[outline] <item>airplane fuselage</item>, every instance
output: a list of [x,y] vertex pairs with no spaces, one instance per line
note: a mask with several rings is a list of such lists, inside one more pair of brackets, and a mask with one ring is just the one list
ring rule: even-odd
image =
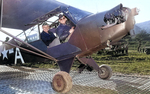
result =
[[135,12],[136,8],[134,9],[125,11],[127,19],[126,20],[126,21],[119,24],[116,24],[114,25],[103,29],[102,27],[106,25],[105,21],[104,23],[104,17],[107,11],[91,15],[85,18],[84,18],[77,23],[76,28],[69,41],[69,43],[78,47],[83,51],[79,54],[78,53],[78,57],[82,57],[85,56],[90,55],[94,52],[98,51],[106,47],[107,45],[107,41],[110,40],[112,42],[116,42],[120,40],[122,38],[132,29],[133,29],[135,23],[134,20]]

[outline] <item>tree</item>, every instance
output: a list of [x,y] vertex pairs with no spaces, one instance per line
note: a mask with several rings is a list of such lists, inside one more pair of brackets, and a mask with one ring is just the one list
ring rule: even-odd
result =
[[[143,46],[143,42],[146,41],[146,42],[150,40],[150,34],[149,34],[144,30],[142,30],[141,33],[137,34],[135,38],[135,39],[138,43],[138,49],[137,47],[138,52],[140,52],[141,46],[142,44]],[[145,44],[146,44],[146,43],[145,42]],[[145,46],[145,45],[144,44],[144,46]]]

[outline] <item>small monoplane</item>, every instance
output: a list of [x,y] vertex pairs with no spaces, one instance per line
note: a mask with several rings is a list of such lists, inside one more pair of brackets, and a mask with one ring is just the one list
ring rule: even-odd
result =
[[[19,58],[22,63],[27,62],[40,62],[46,60],[51,60],[55,61],[59,65],[60,71],[54,77],[52,83],[54,90],[61,93],[65,93],[69,91],[72,87],[72,79],[69,75],[70,70],[74,60],[76,59],[82,63],[82,64],[90,66],[98,72],[98,76],[102,79],[108,79],[112,76],[112,71],[109,66],[105,65],[98,66],[96,62],[89,56],[93,53],[110,46],[110,44],[118,41],[128,34],[131,29],[133,29],[135,23],[134,16],[139,14],[137,8],[130,9],[120,4],[111,9],[110,10],[94,14],[59,2],[54,0],[0,0],[1,6],[1,12],[0,31],[12,37],[12,39],[8,41],[0,41],[3,43],[0,47],[0,54],[1,52],[0,62],[5,62],[7,61],[16,63]],[[69,24],[75,27],[74,31],[67,42],[62,43],[56,46],[53,46],[49,48],[45,45],[41,39],[40,35],[41,31],[41,25],[45,22],[49,23],[54,34],[58,24],[59,26],[58,19],[58,14],[62,14],[66,16]],[[8,28],[19,29],[24,31],[17,36],[10,34],[14,32],[4,30],[2,27]],[[80,67],[82,71],[82,66]]]

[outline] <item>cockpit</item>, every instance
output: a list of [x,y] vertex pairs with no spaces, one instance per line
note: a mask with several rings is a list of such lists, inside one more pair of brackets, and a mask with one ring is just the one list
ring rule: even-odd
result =
[[65,15],[68,20],[67,23],[68,24],[72,26],[76,26],[76,23],[83,18],[91,14],[91,13],[84,11],[81,10],[70,6],[68,8],[62,11],[60,10],[63,8],[59,7],[42,16],[38,18],[31,22],[32,23],[27,24],[27,26],[31,26],[32,24],[32,27],[31,27],[18,35],[17,37],[22,40],[28,43],[32,43],[31,44],[36,41],[41,41],[41,37],[40,35],[42,31],[42,24],[45,22],[49,24],[50,25],[50,29],[54,34],[56,36],[55,30],[59,24],[58,19],[59,21],[58,16],[61,14]]
[[[50,25],[50,29],[54,34],[56,37],[56,33],[55,30],[59,24],[58,17],[61,14],[66,15],[64,16],[68,19],[67,24],[69,24],[71,26],[76,26],[77,22],[81,20],[83,18],[91,14],[91,13],[84,11],[70,6],[66,9],[64,9],[61,7],[59,7],[40,17],[31,22],[31,23],[25,25],[27,26],[31,27],[30,28],[19,34],[17,37],[18,38],[36,47],[41,50],[46,48],[47,46],[42,42],[40,34],[41,34],[43,30],[42,29],[42,24],[45,22],[49,24]],[[40,45],[44,45],[39,47],[39,43]],[[63,11],[61,10],[63,9]]]

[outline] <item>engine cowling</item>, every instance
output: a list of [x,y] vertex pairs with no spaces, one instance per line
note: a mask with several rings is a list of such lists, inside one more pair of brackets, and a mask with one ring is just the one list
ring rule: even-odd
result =
[[115,7],[107,12],[106,13],[104,16],[104,21],[108,26],[108,24],[112,24],[116,22],[117,19],[117,23],[115,24],[119,24],[125,22],[127,19],[127,11],[130,9],[122,6],[124,5],[120,4],[119,5]]

